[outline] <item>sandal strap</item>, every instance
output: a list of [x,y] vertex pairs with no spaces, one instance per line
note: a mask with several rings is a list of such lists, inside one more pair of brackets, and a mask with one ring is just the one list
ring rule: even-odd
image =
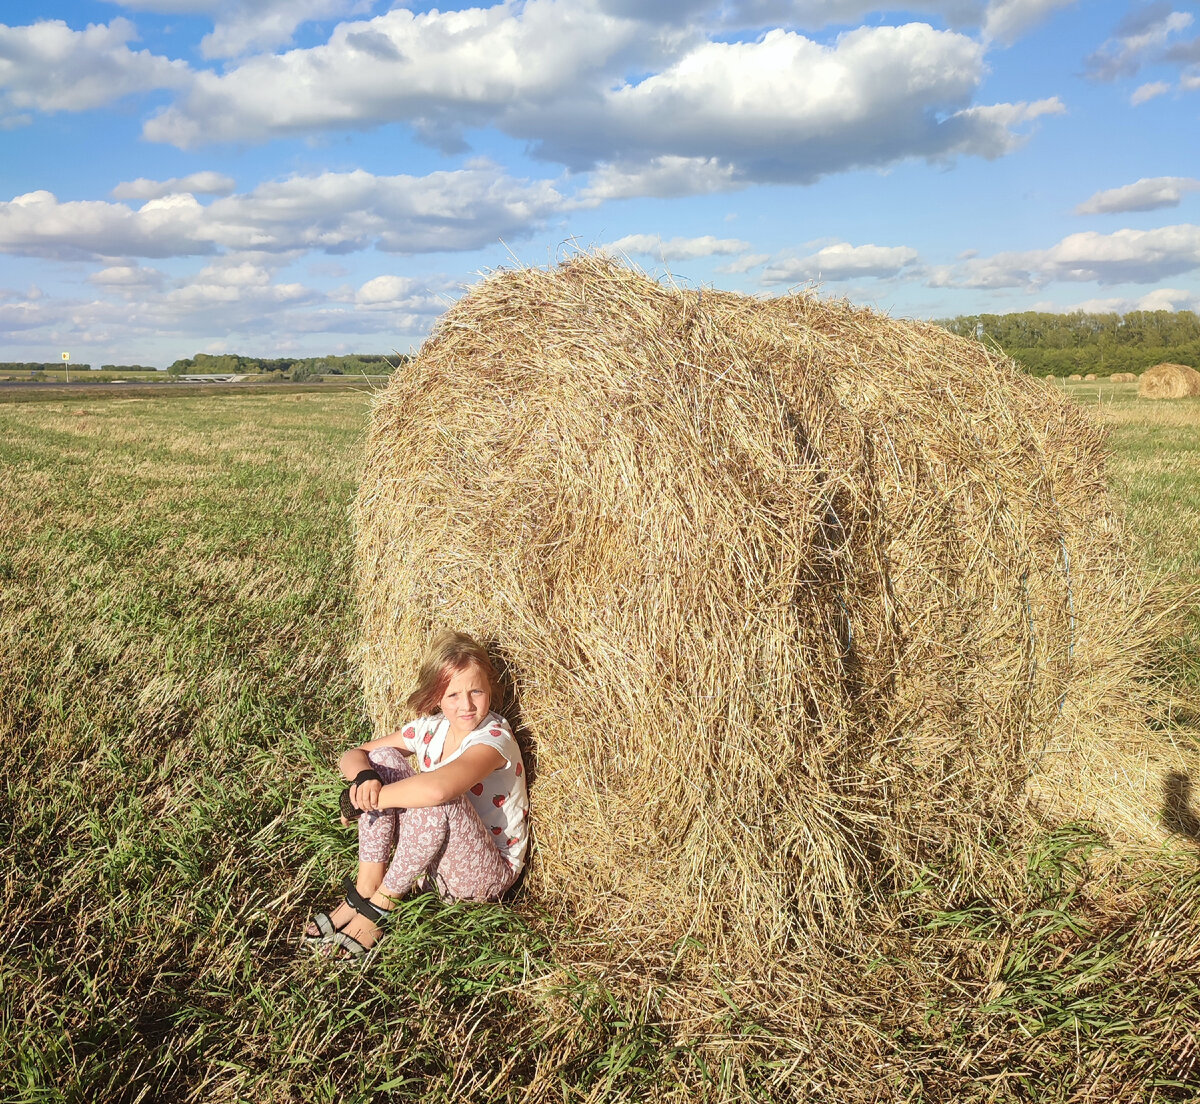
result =
[[383,929],[386,925],[389,918],[389,910],[381,909],[359,893],[353,883],[347,880],[345,887],[345,895],[347,904],[365,918],[373,922],[377,928]]
[[341,931],[337,931],[331,938],[330,942],[343,949],[355,958],[363,956],[371,949],[365,946],[357,940]]

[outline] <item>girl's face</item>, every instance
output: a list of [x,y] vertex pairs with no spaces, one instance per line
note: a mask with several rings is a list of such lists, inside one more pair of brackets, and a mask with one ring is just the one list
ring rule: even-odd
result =
[[453,674],[439,703],[439,708],[450,724],[450,732],[459,737],[463,737],[480,726],[490,710],[491,690],[487,677],[477,664],[473,663]]

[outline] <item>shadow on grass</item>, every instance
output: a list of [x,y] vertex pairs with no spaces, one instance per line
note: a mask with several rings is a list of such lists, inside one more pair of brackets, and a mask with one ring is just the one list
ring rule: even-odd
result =
[[1194,841],[1200,841],[1200,815],[1193,808],[1191,802],[1193,785],[1189,776],[1180,772],[1169,772],[1164,779],[1163,790],[1164,805],[1162,817],[1164,823],[1169,830]]

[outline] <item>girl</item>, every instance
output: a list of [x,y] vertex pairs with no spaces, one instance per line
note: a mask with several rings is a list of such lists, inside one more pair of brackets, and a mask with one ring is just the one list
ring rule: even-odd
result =
[[[344,822],[358,819],[359,863],[356,883],[346,882],[346,899],[330,913],[316,913],[304,934],[309,943],[325,944],[328,953],[356,958],[376,943],[395,901],[428,877],[444,899],[497,900],[515,881],[523,867],[528,841],[528,801],[521,752],[506,720],[490,709],[495,687],[495,673],[484,649],[466,634],[445,630],[433,637],[407,705],[420,716],[400,731],[345,752],[338,767],[350,784],[342,796]],[[413,771],[405,758],[415,754],[419,770]]]

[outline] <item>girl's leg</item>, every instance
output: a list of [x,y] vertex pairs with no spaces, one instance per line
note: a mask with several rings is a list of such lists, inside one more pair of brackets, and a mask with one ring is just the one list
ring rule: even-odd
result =
[[[497,900],[515,879],[515,874],[494,844],[467,797],[463,795],[449,804],[429,808],[408,810],[397,818],[398,832],[393,860],[377,893],[369,900],[384,912],[391,908],[396,897],[407,891],[417,877],[428,871],[432,872],[441,896],[451,900]],[[370,947],[380,935],[380,928],[370,919],[356,912],[345,925],[345,934],[365,947]]]
[[[359,863],[355,882],[358,892],[369,899],[378,892],[391,857],[396,829],[397,814],[395,810],[386,810],[379,813],[363,813],[357,821],[359,841]],[[394,748],[382,748],[369,753],[368,759],[385,785],[414,774],[401,751]],[[333,927],[340,930],[357,914],[346,902],[342,901],[328,916]],[[305,931],[313,939],[320,934],[315,923],[311,921]]]
[[467,796],[463,795],[454,802],[442,807],[445,811],[447,829],[445,846],[433,872],[439,892],[443,898],[451,900],[498,900],[515,880],[515,872],[493,842],[489,829],[483,824]]

